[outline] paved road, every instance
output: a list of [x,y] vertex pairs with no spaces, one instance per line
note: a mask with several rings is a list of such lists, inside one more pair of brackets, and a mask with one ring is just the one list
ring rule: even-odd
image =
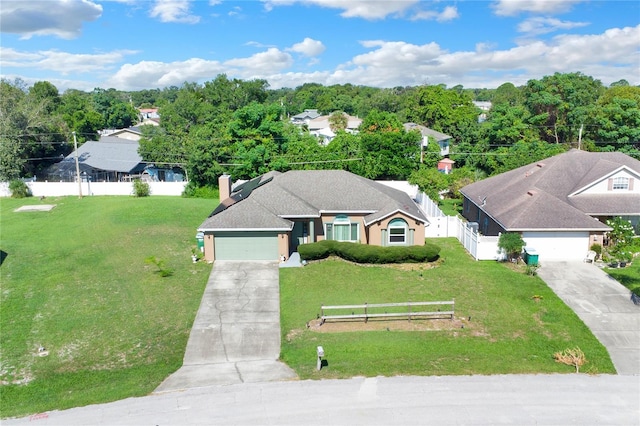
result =
[[614,375],[592,376],[581,374],[552,375],[527,375],[363,378],[333,380],[256,383],[198,388],[180,392],[170,392],[63,411],[55,411],[20,419],[2,421],[3,426],[22,425],[250,425],[442,425],[640,425],[640,384],[637,377]]
[[548,262],[541,263],[539,275],[547,284],[582,320],[607,349],[618,373],[624,375],[640,375],[640,307],[631,302],[631,292],[595,265],[591,263],[569,262]]
[[280,351],[279,274],[278,264],[274,262],[246,262],[216,261],[204,293],[187,345],[182,367],[157,387],[156,392],[164,392],[206,386],[293,379],[297,375],[284,364],[277,361]]

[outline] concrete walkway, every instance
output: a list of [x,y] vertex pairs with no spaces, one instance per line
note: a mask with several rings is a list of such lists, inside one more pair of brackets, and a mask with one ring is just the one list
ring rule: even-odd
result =
[[631,292],[595,265],[591,263],[569,262],[547,262],[542,263],[538,272],[540,277],[582,320],[607,349],[618,373],[622,375],[640,375],[640,306],[635,305],[631,299]]
[[279,274],[278,264],[274,262],[246,262],[216,261],[207,285],[189,337],[182,367],[162,383],[155,392],[165,392],[207,386],[294,379],[296,375],[289,367],[277,361],[280,351]]

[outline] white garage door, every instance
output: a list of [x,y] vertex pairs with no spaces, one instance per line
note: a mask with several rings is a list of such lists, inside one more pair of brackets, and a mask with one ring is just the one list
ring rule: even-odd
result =
[[582,261],[589,249],[589,232],[523,232],[523,239],[528,247],[533,248],[538,254],[538,259],[541,264],[546,260],[561,260],[565,261],[570,260],[577,260]]
[[216,232],[214,236],[214,250],[216,260],[266,260],[275,261],[279,259],[277,233],[271,232],[228,232],[220,233]]

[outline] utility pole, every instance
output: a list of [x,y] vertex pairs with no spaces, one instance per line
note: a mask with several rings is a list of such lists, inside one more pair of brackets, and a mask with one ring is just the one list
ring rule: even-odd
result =
[[583,128],[583,124],[581,124],[581,126],[579,130],[579,135],[578,146],[578,150],[581,150],[581,140]]
[[82,189],[81,182],[82,184],[79,165],[78,152],[77,140],[75,130],[71,133],[73,134],[74,142],[75,155],[76,177],[78,182],[79,198],[82,198]]

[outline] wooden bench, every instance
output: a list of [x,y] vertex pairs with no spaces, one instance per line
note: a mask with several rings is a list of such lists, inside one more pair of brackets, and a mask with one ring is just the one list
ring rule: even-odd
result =
[[[384,318],[407,317],[408,321],[416,317],[429,317],[433,318],[442,317],[454,318],[454,312],[455,300],[449,301],[419,302],[408,302],[377,304],[345,305],[325,305],[321,306],[321,324],[328,320],[364,319],[365,323],[370,318]],[[423,306],[444,306],[450,306],[450,310],[424,310]],[[339,311],[352,310],[352,314],[344,314],[326,315],[325,312],[330,310]],[[395,310],[398,312],[378,312],[382,309]],[[407,308],[406,311],[397,311],[399,308]],[[417,306],[419,310],[412,310]]]

